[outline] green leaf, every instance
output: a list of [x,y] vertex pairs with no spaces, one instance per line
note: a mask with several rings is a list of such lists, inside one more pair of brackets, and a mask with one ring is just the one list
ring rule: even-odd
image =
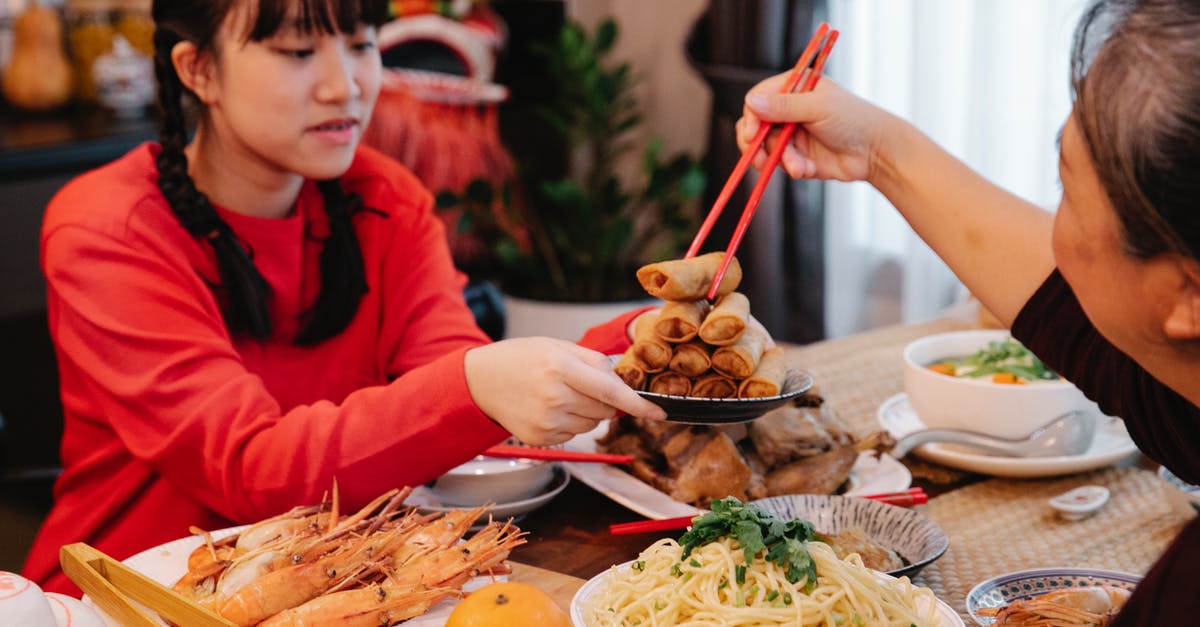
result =
[[469,233],[475,226],[476,220],[474,219],[474,215],[469,212],[464,212],[459,218],[456,225],[456,232],[461,235],[462,234]]
[[496,243],[495,250],[498,258],[507,263],[515,263],[524,257],[524,252],[518,247],[516,243],[509,239],[505,239]]
[[610,18],[606,18],[598,27],[595,34],[595,49],[597,53],[602,55],[611,49],[618,37],[618,27],[615,21]]
[[492,203],[494,196],[492,185],[487,179],[481,178],[476,178],[468,183],[465,190],[465,194],[466,198],[474,202],[484,205],[489,205]]
[[586,42],[586,34],[578,24],[573,22],[567,22],[560,31],[559,43],[560,51],[566,53],[567,57],[576,56],[584,49]]
[[[680,537],[679,542],[683,549],[681,560],[686,559],[694,549],[728,535],[741,546],[748,565],[760,555],[783,568],[789,581],[795,583],[806,577],[810,588],[816,583],[816,567],[804,544],[814,537],[812,523],[796,520],[787,521],[751,505],[742,504],[739,500],[730,497],[711,502],[711,511],[693,520],[692,528]],[[738,583],[744,583],[744,573],[739,573]]]
[[441,191],[436,194],[435,199],[435,207],[441,209],[449,208],[457,206],[460,202],[459,196],[453,192],[449,191]]
[[686,171],[680,180],[680,192],[686,198],[691,199],[700,197],[704,192],[706,185],[706,177],[705,173],[699,164],[695,164]]

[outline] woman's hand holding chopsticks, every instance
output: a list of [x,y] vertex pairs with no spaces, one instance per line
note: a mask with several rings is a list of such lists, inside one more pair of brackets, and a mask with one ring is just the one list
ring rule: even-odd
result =
[[[887,119],[891,115],[850,93],[827,77],[822,78],[813,91],[805,93],[779,93],[779,88],[787,76],[782,74],[763,80],[747,94],[742,116],[736,124],[739,149],[747,150],[763,122],[778,123],[797,122],[795,133],[783,153],[781,165],[790,177],[848,181],[868,180],[879,165],[875,163],[876,149],[883,134],[880,130],[891,123],[902,123],[898,118]],[[768,152],[776,147],[778,131],[773,131],[757,152],[752,163],[760,171],[767,161]]]
[[467,386],[474,401],[483,412],[523,442],[536,447],[566,442],[576,434],[591,431],[601,421],[622,413],[653,420],[666,418],[663,409],[642,398],[614,373],[607,356],[567,341],[548,338],[515,338],[476,348],[467,352],[464,362]]

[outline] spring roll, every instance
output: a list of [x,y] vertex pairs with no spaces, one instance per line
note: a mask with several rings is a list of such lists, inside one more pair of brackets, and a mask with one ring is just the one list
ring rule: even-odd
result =
[[714,398],[736,398],[738,385],[736,381],[718,373],[711,373],[698,378],[693,382],[691,394],[695,397]]
[[711,360],[710,349],[704,344],[697,340],[675,345],[674,352],[668,367],[671,370],[692,378],[699,376],[711,368]]
[[765,332],[758,327],[748,327],[734,344],[717,348],[712,355],[712,366],[715,371],[736,379],[741,379],[751,376],[757,368],[769,339]]
[[751,398],[777,396],[781,393],[785,382],[787,371],[787,366],[782,348],[776,347],[764,351],[757,368],[751,376],[743,380],[739,387],[738,398]]
[[667,371],[654,375],[651,379],[649,385],[649,391],[654,393],[678,396],[689,396],[692,386],[692,380],[688,377],[676,372]]
[[[638,269],[636,275],[643,288],[652,296],[669,301],[686,301],[704,299],[724,257],[724,252],[714,252],[687,259],[671,260],[649,264]],[[740,282],[742,273],[738,260],[734,256],[718,288],[717,297],[722,296],[735,290]]]
[[654,330],[658,315],[645,314],[638,317],[634,330],[634,339],[631,348],[638,367],[648,374],[660,372],[666,369],[673,354],[672,345],[658,337]]
[[661,339],[674,343],[685,342],[696,337],[710,307],[708,301],[704,299],[690,301],[671,301],[666,303],[661,310],[659,317],[655,325],[655,331]]
[[720,298],[702,324],[698,332],[701,339],[707,343],[716,346],[725,346],[730,345],[737,341],[746,328],[750,313],[750,303],[746,296],[738,292],[732,292]]
[[620,360],[614,365],[614,372],[630,387],[636,390],[644,390],[647,378],[646,372],[638,366],[638,361],[631,346],[622,356]]

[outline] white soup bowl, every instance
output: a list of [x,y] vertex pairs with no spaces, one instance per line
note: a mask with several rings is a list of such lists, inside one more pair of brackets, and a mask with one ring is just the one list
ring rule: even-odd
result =
[[1061,415],[1074,410],[1080,410],[1098,413],[1097,407],[1073,384],[1061,378],[1020,384],[997,383],[985,378],[954,377],[931,370],[928,366],[948,358],[964,357],[987,347],[990,342],[1003,340],[1012,336],[1007,330],[970,330],[943,333],[922,337],[908,344],[903,351],[904,386],[911,407],[926,427],[969,430],[1001,438],[1021,439]]

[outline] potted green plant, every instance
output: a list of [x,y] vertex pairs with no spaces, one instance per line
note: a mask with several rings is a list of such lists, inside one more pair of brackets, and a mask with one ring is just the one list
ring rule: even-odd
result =
[[617,175],[622,157],[639,148],[630,135],[643,121],[632,91],[634,78],[630,63],[611,64],[606,60],[619,34],[616,22],[607,19],[590,35],[576,23],[565,24],[554,41],[535,49],[544,64],[545,97],[534,113],[542,128],[563,147],[567,164],[550,162],[514,143],[509,145],[517,164],[517,179],[497,186],[482,179],[471,183],[462,193],[444,192],[438,195],[438,208],[459,210],[458,231],[482,243],[471,259],[457,261],[472,278],[494,280],[507,295],[527,300],[578,303],[608,303],[646,298],[635,279],[635,270],[643,264],[682,255],[699,225],[697,202],[704,190],[705,178],[700,162],[687,154],[664,156],[660,140],[652,139],[640,147],[639,172],[630,182]]

